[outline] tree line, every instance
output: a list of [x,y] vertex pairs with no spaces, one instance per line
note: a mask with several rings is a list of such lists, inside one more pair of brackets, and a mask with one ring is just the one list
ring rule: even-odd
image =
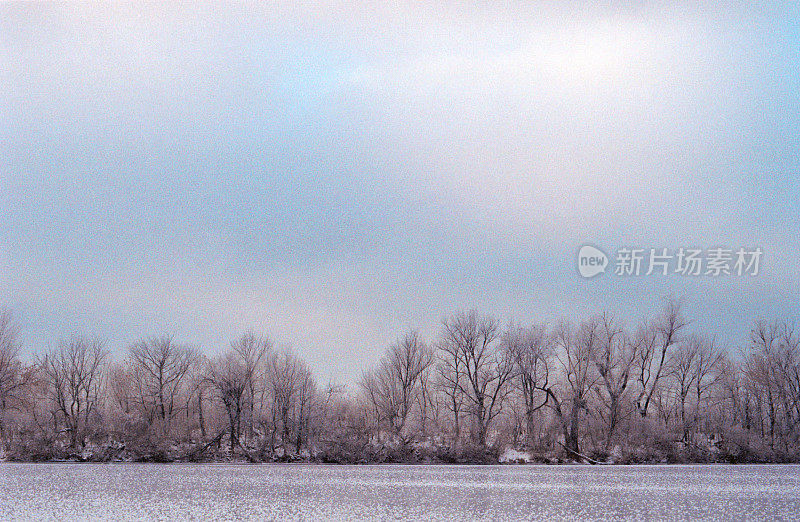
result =
[[250,331],[231,341],[226,351],[211,358],[168,334],[140,339],[114,359],[101,339],[73,335],[29,360],[22,360],[17,323],[9,311],[0,313],[0,457],[10,460],[199,460],[244,459],[255,462],[296,459],[335,462],[496,462],[509,448],[533,461],[648,462],[726,461],[737,462],[797,461],[800,454],[800,336],[787,320],[755,320],[745,344],[728,350],[712,338],[691,331],[679,302],[670,300],[651,318],[629,326],[608,312],[577,322],[502,324],[497,318],[474,311],[459,312],[444,318],[434,339],[426,340],[416,331],[405,332],[353,386],[320,385],[302,358],[290,350],[277,350],[267,336]]

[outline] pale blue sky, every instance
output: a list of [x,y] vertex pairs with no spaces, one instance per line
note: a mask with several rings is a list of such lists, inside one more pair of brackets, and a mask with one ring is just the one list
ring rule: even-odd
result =
[[[655,312],[664,294],[683,296],[695,329],[715,333],[733,348],[743,343],[754,317],[800,317],[800,202],[800,15],[796,7],[776,3],[757,8],[669,3],[623,8],[573,8],[561,3],[487,3],[479,5],[377,7],[374,3],[279,4],[273,7],[128,7],[0,4],[0,302],[18,315],[27,352],[35,352],[76,331],[100,335],[118,352],[138,337],[168,331],[212,354],[248,327],[260,330],[304,356],[323,380],[351,381],[409,326],[432,338],[441,317],[458,309],[473,308],[523,322],[613,310],[631,321]],[[761,274],[754,278],[612,277],[581,281],[575,269],[575,251],[588,241],[612,252],[616,247],[760,246],[765,250]]]

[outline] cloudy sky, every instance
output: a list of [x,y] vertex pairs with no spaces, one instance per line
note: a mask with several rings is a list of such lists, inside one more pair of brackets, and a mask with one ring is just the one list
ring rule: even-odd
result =
[[[381,7],[379,3],[289,4],[270,7],[102,7],[1,4],[0,19],[0,304],[17,315],[26,352],[34,353],[75,332],[100,335],[117,354],[139,337],[168,332],[213,354],[248,327],[261,331],[304,356],[321,380],[352,381],[394,339],[413,326],[434,339],[440,319],[455,310],[473,308],[521,323],[613,311],[631,323],[656,312],[664,295],[683,297],[694,329],[715,334],[733,349],[743,344],[753,318],[800,317],[800,13],[796,6],[769,3],[759,8],[672,2],[642,6],[581,8],[555,2],[491,2]],[[618,247],[762,247],[761,273],[754,277],[616,276],[610,272],[586,281],[576,271],[576,250],[589,242],[612,254]]]

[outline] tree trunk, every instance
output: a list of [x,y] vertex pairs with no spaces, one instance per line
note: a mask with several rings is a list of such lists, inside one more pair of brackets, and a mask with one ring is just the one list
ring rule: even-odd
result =
[[205,440],[206,436],[206,431],[204,419],[203,406],[202,397],[202,393],[199,393],[198,396],[197,407],[198,405],[198,419],[200,427],[202,439]]
[[579,420],[581,405],[581,401],[577,398],[573,400],[572,410],[570,415],[569,434],[569,439],[564,441],[568,449],[578,454],[580,453],[579,444]]
[[610,448],[618,420],[619,412],[619,397],[615,394],[610,394],[610,401],[609,425],[605,447],[607,452]]
[[453,403],[454,423],[454,444],[458,444],[460,437],[459,411],[458,404],[454,393],[452,403]]
[[534,445],[534,435],[536,427],[535,425],[534,410],[529,406],[526,410],[526,444],[528,448],[532,448]]
[[299,456],[300,453],[303,440],[302,433],[302,428],[298,427],[297,431],[295,447],[296,448],[296,452]]
[[288,420],[288,408],[282,408],[282,419],[283,429],[282,440],[282,444],[284,451],[284,457],[288,452],[288,446],[290,438],[290,428]]

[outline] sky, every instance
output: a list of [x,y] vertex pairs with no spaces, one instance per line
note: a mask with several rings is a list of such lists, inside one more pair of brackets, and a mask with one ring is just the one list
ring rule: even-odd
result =
[[[167,332],[213,356],[248,328],[303,356],[320,381],[354,382],[394,340],[413,327],[434,342],[442,319],[458,310],[475,309],[518,324],[584,318],[606,310],[630,325],[655,315],[668,295],[682,299],[692,330],[714,336],[734,353],[745,345],[755,318],[800,320],[800,12],[796,4],[768,3],[754,7],[730,2],[596,3],[547,2],[380,3],[366,2],[164,5],[0,4],[0,306],[15,313],[25,354],[32,356],[77,333],[102,337],[117,358],[135,340]],[[576,253],[587,242],[613,257],[618,248],[762,248],[759,274],[726,277],[667,275],[617,276],[612,269],[590,280],[578,275]]]

